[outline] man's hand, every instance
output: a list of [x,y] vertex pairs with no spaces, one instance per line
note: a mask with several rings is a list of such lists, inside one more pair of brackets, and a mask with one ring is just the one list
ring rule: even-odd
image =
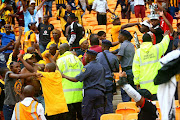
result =
[[36,76],[39,78],[44,76],[40,73],[36,73]]
[[164,34],[163,36],[169,35],[170,33],[170,31],[168,29]]
[[14,40],[12,40],[6,45],[9,46],[14,45]]
[[17,57],[20,59],[23,59],[23,54],[21,54],[19,53]]
[[51,54],[50,53],[46,53],[45,56],[47,58],[51,57]]
[[123,71],[122,73],[120,70],[119,75],[119,77],[126,77],[127,78],[126,72]]

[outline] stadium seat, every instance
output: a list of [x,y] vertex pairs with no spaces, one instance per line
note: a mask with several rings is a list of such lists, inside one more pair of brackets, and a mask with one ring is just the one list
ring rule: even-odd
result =
[[111,113],[113,114],[103,114],[100,119],[101,120],[123,120],[123,115],[121,114],[115,114]]
[[[94,33],[96,33],[97,31],[105,31],[106,32],[106,25],[97,25],[97,26],[94,26]],[[96,32],[95,32],[96,31]]]
[[131,113],[133,114],[128,114],[127,119],[125,120],[138,120],[138,113]]
[[123,114],[124,120],[126,120],[128,114],[133,113],[137,113],[138,109],[135,102],[121,102],[123,103],[119,103],[117,107],[116,112],[118,114]]

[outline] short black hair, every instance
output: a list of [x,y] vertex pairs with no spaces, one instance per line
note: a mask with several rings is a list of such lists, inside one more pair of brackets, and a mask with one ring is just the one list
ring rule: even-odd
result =
[[89,38],[90,40],[96,36],[98,34],[91,34]]
[[46,67],[50,72],[55,72],[56,68],[56,65],[53,63],[48,63],[47,62]]
[[147,33],[146,32],[143,36],[143,42],[152,42],[152,40],[151,36]]
[[1,76],[5,74],[6,71],[9,70],[7,67],[4,67],[0,68],[0,74]]
[[107,34],[103,31],[99,31],[97,34],[98,36],[102,36],[103,34]]
[[99,39],[95,37],[91,39],[90,38],[90,42],[91,46],[95,45],[99,45]]

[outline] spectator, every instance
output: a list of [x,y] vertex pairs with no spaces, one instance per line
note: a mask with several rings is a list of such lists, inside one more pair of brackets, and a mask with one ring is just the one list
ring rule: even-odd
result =
[[[38,71],[37,71],[38,76],[40,72],[41,76],[39,79],[41,81],[42,89],[44,94],[45,104],[45,114],[48,120],[60,120],[58,119],[67,120],[65,119],[66,115],[65,112],[68,112],[67,105],[64,96],[62,86],[62,78],[61,73],[57,70],[56,69],[56,65],[53,63],[47,63],[45,67],[44,72]],[[32,66],[29,66],[27,62],[24,60],[23,60],[22,56],[18,56],[22,62],[28,70],[32,70],[32,72],[36,72],[36,68],[35,70]],[[47,58],[51,59],[51,57],[49,57]],[[49,95],[50,93],[51,95],[51,96]],[[50,54],[48,55],[50,56]],[[58,94],[57,92],[58,90]]]
[[141,45],[140,50],[139,48],[135,54],[133,62],[133,67],[132,67],[134,78],[134,84],[136,85],[140,85],[141,90],[142,89],[146,89],[150,91],[153,96],[152,95],[152,100],[157,100],[157,95],[156,97],[158,86],[155,86],[153,80],[157,74],[159,69],[161,68],[161,66],[159,60],[161,57],[166,51],[168,47],[170,39],[167,32],[166,33],[163,39],[159,44],[155,45],[152,44],[152,40],[150,35],[147,33],[143,35],[143,42]]
[[87,9],[89,11],[89,15],[91,13],[94,0],[84,0],[86,1],[86,5]]
[[47,56],[47,53],[50,53],[52,59],[55,61],[60,57],[59,54],[58,50],[57,49],[57,45],[55,44],[51,44],[49,48],[49,50],[45,50],[42,54],[42,56],[45,62],[45,64],[50,63],[51,63],[51,62]]
[[82,112],[83,120],[91,120],[96,119],[94,120],[99,120],[101,115],[104,113],[104,109],[105,105],[104,101],[105,83],[105,73],[104,69],[102,65],[96,61],[96,57],[98,53],[92,50],[87,50],[86,58],[86,62],[88,63],[90,63],[83,68],[83,70],[75,77],[76,78],[63,75],[63,77],[73,82],[83,82],[84,86],[83,88],[85,92],[84,93],[83,101],[82,106]]
[[23,7],[21,6],[20,5],[17,9],[17,13],[15,13],[19,16],[17,18],[16,16],[19,26],[25,27],[24,26],[24,20]]
[[28,116],[29,119],[37,119],[46,120],[45,116],[44,115],[44,109],[41,103],[39,103],[36,101],[34,99],[35,90],[33,86],[32,85],[28,85],[24,87],[23,92],[24,99],[20,102],[16,103],[13,113],[11,120],[21,119],[25,119]]
[[58,10],[60,7],[61,5],[65,10],[67,1],[65,0],[55,0],[56,4],[56,9]]
[[36,22],[30,22],[28,25],[28,26],[30,30],[25,33],[25,40],[23,42],[23,49],[26,53],[27,52],[27,48],[30,47],[35,46],[33,45],[37,42],[35,32],[34,32],[36,29],[36,25],[35,27]]
[[104,52],[99,53],[96,58],[99,63],[105,68],[105,82],[106,90],[105,95],[107,99],[107,104],[105,108],[105,112],[106,114],[109,113],[113,113],[113,103],[112,105],[113,97],[113,72],[115,72],[119,71],[119,62],[116,56],[109,52],[110,47],[112,47],[112,43],[111,42],[107,40],[103,40],[102,43],[102,51]]
[[100,31],[97,33],[98,37],[98,38],[101,42],[102,44],[102,40],[106,40],[106,33],[104,31]]
[[165,32],[161,29],[160,24],[159,15],[157,14],[152,15],[154,16],[150,16],[150,21],[152,25],[153,26],[149,28],[152,33],[153,33],[155,37],[154,36],[154,40],[153,44],[155,44],[160,43],[163,38],[163,33]]
[[94,0],[92,8],[92,11],[93,9],[96,13],[97,11],[97,17],[98,25],[106,25],[107,21],[107,19],[106,12],[110,12],[111,14],[115,14],[111,12],[108,7],[107,2],[106,0]]
[[139,18],[141,14],[141,16],[143,22],[143,18],[145,17],[145,4],[144,0],[134,0],[134,9],[136,18]]
[[72,51],[74,48],[75,51],[81,48],[79,46],[79,42],[83,37],[83,31],[84,33],[82,25],[80,25],[77,21],[73,21],[75,20],[75,14],[74,13],[70,13],[67,18],[67,22],[70,24],[70,33],[68,35],[70,39],[69,40],[69,44],[71,48]]
[[175,14],[175,13],[179,11],[178,5],[179,1],[180,0],[167,0],[168,9],[170,14],[173,18],[174,19],[176,19]]
[[50,40],[52,41],[48,43],[46,49],[47,50],[48,50],[51,44],[56,44],[58,49],[60,45],[64,43],[69,43],[65,40],[61,40],[60,38],[61,36],[61,32],[59,30],[55,29],[52,31],[53,39],[54,40]]
[[180,23],[177,23],[177,32],[174,33],[174,37],[173,46],[173,50],[177,49],[178,48],[178,44],[180,40],[180,35],[179,37],[180,33]]
[[54,26],[53,25],[49,23],[49,16],[48,15],[44,15],[44,19],[43,17],[44,23],[40,23],[38,27],[39,35],[39,44],[41,53],[45,51],[47,45],[51,40],[50,34],[51,32],[54,28]]
[[49,11],[49,17],[52,17],[52,4],[53,0],[47,0],[44,4],[46,7],[46,12],[45,12],[47,16]]
[[[76,120],[76,115],[78,119],[79,120],[83,120],[81,112],[81,105],[83,97],[82,94],[83,83],[79,82],[76,83],[68,81],[67,79],[63,78],[62,82],[63,86],[63,89],[65,97],[68,107],[69,113],[68,111],[66,120]],[[83,67],[83,65],[81,61],[80,61],[78,57],[74,56],[69,50],[70,50],[70,46],[66,43],[62,44],[61,44],[59,48],[60,56],[60,57],[56,62],[58,67],[62,74],[67,75],[73,77],[79,74],[81,71]]]
[[[157,2],[158,7],[160,11],[163,11],[164,16],[168,21],[166,21],[164,19],[162,15],[161,14],[159,20],[160,18],[160,26],[164,32],[165,34],[165,32],[170,30],[171,32],[170,27],[171,26],[173,22],[173,18],[161,5]],[[173,41],[173,37],[170,35],[169,34],[170,38],[170,42],[167,50],[165,54],[166,54],[171,51],[172,51]],[[169,21],[170,24],[168,24],[166,23]]]
[[115,13],[115,9],[116,10],[118,5],[120,4],[121,6],[121,15],[122,19],[126,19],[125,18],[129,20],[130,20],[131,16],[130,18],[131,13],[129,12],[131,12],[130,1],[126,0],[118,0],[116,4],[116,6],[114,10]]
[[[1,33],[0,31],[0,36],[3,36],[1,38],[1,42],[2,44],[0,45],[5,46],[11,41],[11,40],[16,41],[15,39],[15,35],[11,33],[11,27],[8,23],[7,25],[6,23],[5,28],[6,33]],[[5,56],[6,62],[8,60],[9,56],[13,51],[13,46],[9,46],[8,50],[5,51]]]
[[85,38],[83,38],[79,41],[80,49],[76,51],[78,57],[81,55],[83,57],[85,52],[86,52],[89,46],[89,43],[87,39]]
[[[135,52],[134,46],[131,42],[132,37],[133,38],[129,32],[125,30],[121,30],[118,37],[119,41],[121,44],[119,51],[117,55],[121,65],[122,71],[125,71],[127,73],[127,77],[129,84],[130,84],[134,87],[133,79],[132,66],[134,56]],[[123,89],[121,89],[121,94],[123,103],[124,102],[129,102],[131,99]]]
[[137,91],[129,84],[128,83],[127,76],[125,72],[120,72],[120,76],[118,77],[120,77],[118,83],[127,94],[132,98],[133,98],[136,103],[137,106],[141,108],[139,113],[138,116],[138,120],[145,120],[143,119],[150,120],[155,120],[159,118],[159,116],[156,106],[151,102],[152,94],[146,89],[140,89]]
[[25,5],[24,0],[21,0],[23,7],[24,14],[25,26],[25,31],[24,29],[25,32],[29,31],[28,24],[31,22],[36,22],[34,21],[38,22],[34,19],[37,17],[35,17],[37,13],[37,11],[41,10],[40,9],[43,5],[46,0],[43,0],[40,4],[35,10],[34,7],[30,6],[27,11],[27,6]]
[[21,70],[20,65],[18,62],[11,62],[10,66],[10,70],[12,71],[8,71],[5,76],[5,98],[4,102],[3,111],[5,119],[6,120],[11,120],[11,119],[13,112],[13,111],[15,104],[21,100],[20,95],[21,97],[22,81],[19,79],[23,79],[30,76],[37,76],[37,74],[35,73],[20,74]]
[[10,70],[9,69],[5,67],[2,67],[0,70],[0,78],[1,76],[0,83],[0,116],[1,120],[4,120],[3,110],[3,106],[5,97],[4,88],[5,82],[4,81],[6,72]]

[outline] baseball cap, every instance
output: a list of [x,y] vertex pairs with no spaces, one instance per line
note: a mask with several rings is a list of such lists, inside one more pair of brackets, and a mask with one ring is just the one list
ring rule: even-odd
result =
[[36,3],[35,0],[31,0],[29,4],[31,5],[32,3]]
[[159,14],[151,14],[147,16],[151,19],[149,20],[155,19],[159,20],[159,16],[160,18]]
[[112,47],[112,43],[108,40],[102,40],[102,44],[107,46]]
[[129,31],[125,30],[120,30],[120,32],[119,33],[123,35],[124,36],[125,36],[130,40],[133,38]]
[[144,21],[140,23],[140,24],[145,26],[149,28],[151,27],[149,22],[147,21],[149,20],[144,20]]
[[34,22],[30,22],[28,25],[28,27],[33,26],[31,25],[38,23],[36,21]]
[[87,50],[87,52],[86,53],[90,55],[91,55],[95,56],[99,53],[93,50]]

